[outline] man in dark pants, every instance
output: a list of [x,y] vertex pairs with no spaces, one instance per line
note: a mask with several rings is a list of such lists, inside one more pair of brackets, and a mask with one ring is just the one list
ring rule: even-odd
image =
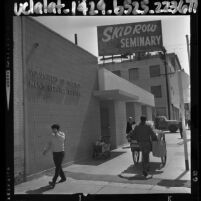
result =
[[179,128],[181,139],[183,138],[183,132],[182,123],[182,119],[180,119],[179,126]]
[[151,139],[155,139],[156,138],[156,134],[154,133],[153,129],[150,125],[146,124],[146,117],[142,116],[141,117],[141,121],[139,125],[136,125],[135,129],[134,130],[133,135],[136,136],[136,140],[138,141],[140,148],[140,149],[142,152],[142,158],[143,174],[145,177],[146,178],[147,178],[149,169],[149,154],[151,150]]
[[60,182],[58,183],[66,181],[66,178],[64,173],[62,169],[62,163],[64,156],[64,149],[65,135],[64,133],[60,131],[60,126],[56,124],[55,124],[51,126],[52,130],[52,133],[49,141],[46,147],[43,152],[44,156],[51,148],[53,155],[53,160],[55,164],[55,174],[51,182],[49,182],[50,186],[54,188],[56,181],[59,175],[61,178]]

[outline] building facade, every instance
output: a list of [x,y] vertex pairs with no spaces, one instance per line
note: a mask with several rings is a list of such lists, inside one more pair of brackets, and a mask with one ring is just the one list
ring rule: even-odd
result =
[[102,137],[109,140],[113,149],[123,145],[127,142],[125,134],[127,117],[132,115],[135,108],[135,115],[139,119],[142,113],[143,107],[148,107],[147,114],[151,120],[152,114],[152,109],[155,105],[154,96],[145,90],[103,68],[99,68],[96,57],[32,19],[28,17],[13,17],[13,23],[14,45],[14,149],[14,168],[15,182],[17,183],[30,178],[36,174],[43,172],[53,167],[52,157],[42,155],[43,149],[47,142],[51,132],[50,128],[52,124],[57,123],[61,126],[61,129],[66,135],[64,164],[68,165],[76,161],[84,160],[92,156],[93,144],[96,140]]
[[[146,90],[150,92],[154,95],[155,99],[155,112],[154,116],[159,115],[168,117],[168,104],[167,93],[169,93],[170,111],[170,119],[174,119],[178,120],[180,115],[179,111],[180,109],[180,99],[178,79],[177,71],[181,70],[181,68],[177,55],[173,53],[166,55],[167,76],[168,82],[168,88],[166,84],[165,67],[165,62],[163,54],[151,55],[146,55],[136,56],[128,60],[125,60],[117,63],[113,62],[109,62],[98,65],[102,66],[111,71],[115,74]],[[182,78],[184,94],[188,94],[187,93],[189,86],[189,76],[184,72],[182,72]],[[147,108],[143,107],[143,113],[147,114],[146,113]]]

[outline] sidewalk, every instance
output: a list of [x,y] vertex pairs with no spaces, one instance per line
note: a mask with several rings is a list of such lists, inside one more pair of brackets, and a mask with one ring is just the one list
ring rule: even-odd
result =
[[[106,161],[102,160],[80,162],[64,168],[65,173],[67,177],[67,181],[64,183],[57,184],[54,189],[50,189],[47,184],[51,180],[53,173],[50,173],[39,178],[15,186],[15,194],[70,194],[76,193],[93,194],[131,194],[154,193],[191,193],[190,184],[190,171],[186,172],[185,170],[184,151],[183,145],[179,133],[166,133],[167,151],[167,162],[165,167],[160,170],[160,158],[153,157],[150,153],[151,168],[150,173],[153,177],[151,179],[145,180],[141,173],[141,164],[139,164],[135,167],[133,166],[132,157],[130,149],[123,147],[113,151],[110,159]],[[190,153],[190,135],[188,130],[188,149]],[[190,159],[190,154],[189,155],[189,161]]]

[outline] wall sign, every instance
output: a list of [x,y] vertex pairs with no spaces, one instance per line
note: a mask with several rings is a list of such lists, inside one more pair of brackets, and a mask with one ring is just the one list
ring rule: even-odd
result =
[[53,102],[58,103],[58,102],[66,104],[78,101],[80,96],[80,84],[76,82],[60,78],[56,76],[46,73],[37,71],[32,69],[28,69],[27,72],[27,92],[29,100],[31,100],[35,102],[37,100],[43,100],[47,102]]

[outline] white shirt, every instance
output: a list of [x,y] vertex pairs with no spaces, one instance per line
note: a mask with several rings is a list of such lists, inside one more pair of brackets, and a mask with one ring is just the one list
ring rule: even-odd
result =
[[58,133],[57,131],[57,134],[52,133],[51,136],[50,143],[50,147],[53,153],[54,152],[59,152],[64,151],[64,150],[65,134],[63,132],[59,131]]

